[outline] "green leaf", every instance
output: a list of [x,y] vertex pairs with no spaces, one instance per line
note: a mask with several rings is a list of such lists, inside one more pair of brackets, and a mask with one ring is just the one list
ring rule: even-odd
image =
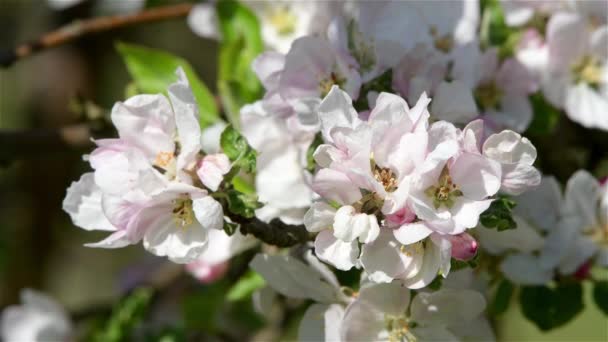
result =
[[526,135],[547,135],[552,133],[555,129],[559,120],[561,113],[558,109],[549,104],[541,93],[538,92],[530,96],[530,100],[533,108],[533,119],[525,134]]
[[257,195],[253,194],[245,194],[235,190],[231,189],[226,192],[227,196],[228,203],[228,207],[229,211],[233,213],[247,218],[251,218],[255,216],[255,209],[259,208],[263,205],[257,200]]
[[485,228],[495,228],[500,231],[511,229],[515,229],[517,225],[512,216],[512,209],[516,206],[515,202],[505,196],[501,196],[493,201],[489,208],[480,215],[480,221]]
[[499,284],[497,288],[495,293],[494,298],[489,308],[489,312],[493,315],[499,315],[503,313],[507,310],[512,296],[514,292],[514,286],[511,282],[504,278]]
[[546,286],[526,286],[521,289],[519,300],[524,316],[535,324],[540,330],[547,331],[559,327],[569,322],[584,309],[582,283],[563,283],[554,288],[550,288]]
[[247,172],[251,173],[255,172],[256,166],[257,153],[248,143],[245,137],[242,136],[232,125],[228,125],[222,133],[220,139],[220,144],[223,151],[234,164],[236,166],[240,167]]
[[233,223],[225,221],[224,220],[224,224],[223,229],[227,235],[231,236],[235,233],[239,226],[238,224]]
[[509,28],[506,24],[501,4],[496,0],[490,0],[482,2],[482,16],[480,32],[480,40],[482,47],[486,48],[490,46],[503,46],[507,41],[509,36],[513,30]]
[[608,281],[598,281],[594,283],[593,296],[596,306],[605,314],[603,315],[608,315]]
[[312,172],[315,170],[316,164],[316,163],[313,156],[315,151],[316,151],[317,147],[323,143],[322,135],[319,133],[317,133],[313,141],[307,150],[307,170]]
[[442,287],[443,283],[443,277],[439,276],[436,276],[435,278],[428,286],[429,289],[435,291],[439,290]]
[[260,98],[262,89],[260,83],[251,68],[251,63],[264,49],[259,22],[256,15],[248,8],[233,0],[218,1],[216,5],[222,39],[219,56],[218,89],[223,106],[230,122],[237,127],[240,125],[239,114],[240,108],[245,104]]
[[105,324],[104,328],[94,336],[94,341],[105,342],[110,342],[127,341],[131,339],[131,334],[136,325],[141,322],[151,301],[153,290],[146,288],[139,288],[119,303],[113,310],[111,315]]
[[167,52],[136,45],[118,42],[115,46],[122,57],[133,80],[138,90],[143,93],[164,93],[169,85],[175,82],[177,79],[175,72],[178,67],[182,67],[187,77],[194,96],[197,102],[199,111],[199,120],[202,128],[206,127],[216,122],[219,118],[218,109],[214,97],[209,90],[197,75],[191,65],[185,60]]
[[250,270],[236,283],[232,287],[229,291],[227,295],[227,301],[237,301],[242,300],[252,295],[254,291],[255,291],[263,287],[266,283],[264,279],[257,273]]

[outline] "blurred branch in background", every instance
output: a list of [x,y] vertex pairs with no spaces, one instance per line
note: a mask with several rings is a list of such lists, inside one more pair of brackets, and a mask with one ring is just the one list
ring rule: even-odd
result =
[[40,51],[58,46],[77,39],[88,34],[110,30],[127,26],[176,18],[186,16],[192,8],[194,4],[179,4],[174,5],[159,7],[146,10],[134,14],[109,16],[76,21],[55,31],[47,33],[38,39],[18,46],[16,48],[4,51],[0,51],[0,66],[5,67],[9,67],[19,60]]
[[20,159],[42,154],[63,152],[65,151],[85,148],[92,144],[92,127],[88,124],[83,123],[63,127],[58,129],[10,130],[0,130],[0,145],[2,148],[0,151],[0,166],[4,166],[16,159]]

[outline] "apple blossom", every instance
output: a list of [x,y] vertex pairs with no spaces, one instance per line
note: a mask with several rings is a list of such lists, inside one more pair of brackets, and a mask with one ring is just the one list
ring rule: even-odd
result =
[[216,190],[224,175],[231,168],[229,162],[224,154],[201,155],[201,134],[197,119],[197,107],[184,73],[178,68],[178,81],[168,88],[170,102],[162,95],[138,95],[114,106],[112,113],[112,120],[118,131],[120,138],[97,141],[98,148],[87,158],[95,172],[86,174],[69,188],[64,203],[64,210],[69,213],[74,223],[85,229],[112,231],[111,235],[101,242],[88,245],[93,247],[116,248],[143,241],[144,247],[154,254],[167,257],[176,262],[185,263],[196,260],[205,248],[209,229],[223,229],[223,210],[219,202],[209,196],[207,190],[196,185],[203,185],[212,190]]
[[65,310],[56,301],[44,294],[30,289],[25,289],[21,291],[21,305],[16,305],[5,308],[2,312],[0,324],[0,335],[5,342],[15,342],[26,341],[37,342],[60,341],[69,341],[73,336],[73,329],[72,324]]

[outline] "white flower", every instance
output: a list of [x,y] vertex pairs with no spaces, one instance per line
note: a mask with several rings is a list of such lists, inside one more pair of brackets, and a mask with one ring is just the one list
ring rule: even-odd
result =
[[[324,34],[329,23],[333,16],[341,14],[344,10],[345,1],[296,1],[280,0],[276,1],[260,0],[246,0],[242,2],[253,11],[260,21],[263,41],[269,48],[286,54],[294,40],[306,35]],[[191,29],[198,35],[206,38],[221,39],[218,16],[214,1],[213,2],[196,5],[189,14],[188,23]]]
[[580,170],[573,175],[567,183],[561,215],[561,219],[555,228],[549,232],[545,249],[541,255],[541,261],[546,268],[557,267],[559,272],[566,275],[572,274],[587,261],[594,257],[596,264],[606,267],[608,263],[608,186],[599,184],[596,179],[585,170]]
[[66,312],[59,304],[49,297],[36,291],[28,289],[21,290],[21,305],[9,306],[3,310],[0,325],[0,335],[5,342],[21,342],[26,341],[35,342],[68,341],[72,337],[73,329],[72,324]]
[[451,328],[475,321],[485,308],[485,300],[482,295],[474,291],[466,290],[443,289],[432,293],[419,292],[410,303],[410,292],[404,284],[399,281],[385,284],[369,284],[362,286],[357,298],[347,307],[342,321],[341,336],[343,341],[354,341],[363,340],[367,341],[420,340],[459,340]]
[[110,236],[101,242],[88,245],[92,247],[117,248],[143,241],[144,247],[156,255],[167,256],[175,262],[186,263],[195,260],[205,248],[209,229],[223,229],[223,214],[221,205],[208,195],[207,190],[193,186],[200,183],[215,191],[230,168],[228,158],[224,154],[201,155],[201,135],[198,120],[197,106],[183,70],[177,69],[178,81],[168,88],[169,101],[162,95],[138,95],[122,103],[117,103],[112,110],[112,120],[118,131],[120,138],[97,141],[98,147],[88,158],[95,172],[84,176],[70,187],[64,202],[64,210],[69,213],[74,223],[88,230],[103,230],[113,232]]
[[255,183],[259,201],[266,205],[255,212],[259,218],[265,221],[278,217],[287,224],[301,224],[305,212],[312,202],[313,193],[310,187],[309,178],[305,170],[307,149],[314,137],[315,133],[299,128],[297,117],[293,116],[286,118],[266,110],[261,101],[253,104],[244,106],[241,111],[242,132],[252,147],[258,151],[257,168]]

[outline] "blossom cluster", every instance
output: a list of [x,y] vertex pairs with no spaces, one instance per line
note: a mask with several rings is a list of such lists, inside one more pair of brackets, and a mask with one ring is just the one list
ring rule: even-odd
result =
[[[166,94],[137,95],[113,106],[111,116],[119,138],[95,140],[96,149],[84,158],[93,170],[69,187],[63,206],[75,225],[87,230],[109,231],[109,237],[88,247],[117,248],[142,242],[147,251],[183,265],[199,282],[210,283],[225,275],[232,257],[267,241],[242,228],[252,221],[269,230],[287,227],[302,230],[307,239],[291,250],[262,247],[249,266],[264,278],[266,286],[253,296],[260,313],[270,312],[276,292],[288,298],[313,300],[300,323],[299,338],[304,341],[387,340],[391,341],[495,339],[484,312],[488,298],[496,294],[497,281],[524,286],[543,286],[557,279],[587,279],[592,266],[608,267],[608,186],[581,169],[567,183],[563,194],[555,177],[542,174],[535,166],[538,150],[523,134],[535,119],[534,98],[565,112],[571,120],[587,128],[608,129],[608,33],[606,1],[501,1],[505,24],[513,30],[516,42],[493,47],[484,35],[479,3],[475,0],[451,1],[244,1],[261,22],[261,33],[269,50],[259,55],[250,66],[264,89],[263,97],[240,107],[238,121],[229,126],[221,121],[200,131],[198,106],[184,70],[177,69],[177,81],[168,87]],[[195,6],[188,21],[196,34],[221,39],[215,1]],[[244,173],[220,140],[220,133],[240,128],[239,143],[255,150],[256,164]],[[248,216],[230,206],[234,175],[244,175],[257,199]],[[340,283],[332,270],[355,271],[359,279],[347,285]],[[29,292],[23,300],[35,319],[39,311]],[[60,320],[63,335],[69,326],[60,310],[52,310]],[[474,259],[489,260],[474,273],[459,268],[478,266]]]

